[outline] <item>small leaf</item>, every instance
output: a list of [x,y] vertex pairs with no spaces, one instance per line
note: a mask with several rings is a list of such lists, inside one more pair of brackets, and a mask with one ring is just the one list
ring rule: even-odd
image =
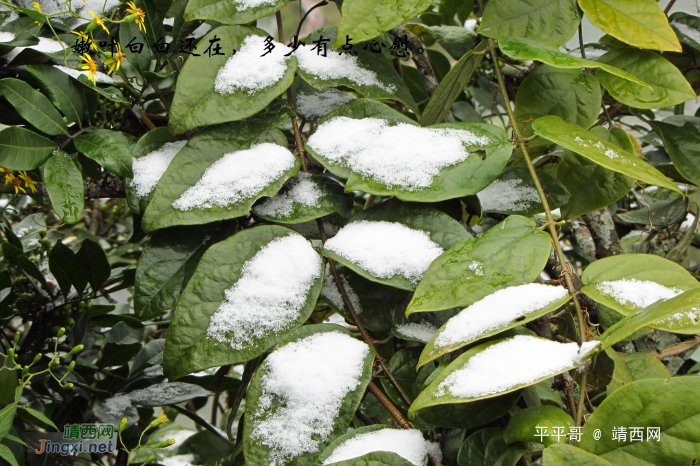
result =
[[76,83],[74,79],[50,65],[28,65],[24,67],[37,81],[38,85],[41,90],[50,100],[53,105],[57,108],[70,120],[82,126],[82,117],[85,111],[80,94],[81,92],[80,84]]
[[682,176],[696,185],[700,185],[700,126],[700,119],[693,117],[684,117],[688,119],[682,124],[677,125],[670,122],[655,122],[649,123],[655,131],[663,140],[664,146],[672,161],[674,166]]
[[3,129],[0,133],[0,166],[14,170],[31,170],[36,168],[43,164],[46,160],[56,149],[56,145],[50,140],[24,128],[14,126]]
[[27,407],[23,407],[24,410],[33,417],[40,421],[41,422],[50,426],[57,430],[59,430],[53,421],[52,421],[42,413],[31,408]]
[[57,150],[44,167],[43,180],[54,210],[61,220],[68,224],[74,224],[81,220],[85,196],[82,175],[69,155],[61,150]]
[[0,445],[0,457],[6,461],[12,466],[19,466],[19,465],[15,457],[11,451],[10,448],[5,445],[1,444]]
[[677,37],[682,44],[689,46],[697,51],[700,51],[700,18],[693,16],[681,11],[676,11],[669,16],[670,25],[675,32]]
[[610,382],[605,389],[608,396],[618,389],[637,380],[655,378],[670,379],[671,375],[666,367],[660,360],[649,354],[643,353],[616,353],[612,348],[609,348],[604,351],[607,355],[614,354],[615,367]]
[[78,262],[74,252],[59,240],[53,247],[49,255],[49,269],[56,279],[63,295],[67,297],[72,285],[74,286],[78,294],[81,296],[88,282],[82,268]]
[[[130,47],[126,47],[129,43],[138,44],[145,44],[146,40],[138,25],[134,22],[126,22],[119,25],[119,38],[123,52],[128,62],[141,77],[145,77],[145,73],[150,70],[151,62],[151,52],[147,46],[139,53],[132,52]],[[112,66],[113,64],[108,65]]]
[[88,157],[94,160],[107,169],[120,176],[128,178],[133,178],[132,163],[132,157],[128,147],[116,139],[113,135],[115,132],[107,130],[93,130],[76,137],[74,141],[76,149]]
[[[507,444],[511,444],[517,442],[524,442],[522,443],[534,442],[541,439],[545,447],[549,446],[555,443],[567,443],[568,440],[566,436],[569,432],[569,428],[575,426],[574,421],[569,414],[556,406],[541,405],[539,406],[526,408],[517,412],[509,421],[504,434],[504,439]],[[546,435],[544,437],[539,437],[540,432]],[[554,428],[563,428],[563,430]]]
[[89,239],[85,239],[77,253],[76,258],[83,268],[83,272],[87,276],[87,280],[90,284],[93,293],[96,293],[109,278],[111,273],[111,267],[105,253],[99,244]]
[[68,129],[60,114],[53,106],[46,96],[35,90],[28,83],[12,78],[0,79],[0,90],[5,98],[11,103],[22,117],[39,130],[49,135],[69,135]]
[[9,432],[16,414],[17,407],[16,403],[10,403],[3,408],[0,412],[0,440],[2,440]]
[[8,262],[19,267],[25,273],[39,282],[45,289],[48,288],[45,277],[38,268],[36,264],[28,259],[28,257],[19,249],[13,246],[9,243],[2,243],[2,249],[3,255]]

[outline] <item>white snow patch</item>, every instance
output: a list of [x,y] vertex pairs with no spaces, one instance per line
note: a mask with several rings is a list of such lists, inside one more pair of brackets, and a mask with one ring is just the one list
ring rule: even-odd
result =
[[695,42],[695,43],[700,44],[700,31],[689,26],[683,23],[676,21],[674,21],[669,24],[676,28],[679,32]]
[[605,281],[596,285],[595,289],[602,294],[612,298],[622,305],[632,305],[638,308],[644,308],[660,300],[672,298],[682,293],[682,289],[670,288],[652,281],[646,280],[638,280],[633,278],[610,281]]
[[265,374],[262,379],[262,390],[257,411],[252,419],[253,425],[252,438],[254,442],[267,446],[270,450],[269,466],[283,466],[304,453],[319,451],[320,446],[331,434],[343,400],[348,393],[359,386],[365,359],[370,349],[367,345],[345,334],[334,331],[314,334],[286,345],[272,352],[265,361],[262,368]]
[[465,28],[474,33],[477,26],[477,19],[467,19],[464,24],[464,28]]
[[275,0],[236,0],[236,10],[240,11],[265,5],[271,5],[275,3]]
[[194,454],[188,454],[176,455],[168,457],[164,457],[157,461],[167,466],[193,466],[195,459]]
[[420,323],[410,323],[400,324],[396,326],[396,330],[401,334],[414,339],[427,343],[434,335],[438,329],[434,326],[427,323],[424,322]]
[[479,276],[483,276],[484,275],[483,268],[483,263],[482,263],[478,261],[473,261],[468,265],[468,270],[472,271],[475,275]]
[[429,453],[438,460],[442,460],[442,455],[438,444],[425,440],[421,432],[415,429],[403,430],[387,428],[360,434],[350,438],[336,447],[328,458],[322,464],[327,465],[360,457],[369,453],[382,451],[395,453],[416,466],[423,466],[426,457]]
[[523,285],[510,287],[499,290],[464,309],[460,313],[448,320],[445,326],[435,340],[435,347],[445,347],[470,341],[500,328],[507,326],[517,319],[538,310],[567,295],[567,291],[562,287],[550,286],[542,284],[531,283]]
[[14,48],[4,56],[9,61],[13,60],[19,53],[25,49],[32,49],[36,51],[48,54],[64,51],[64,48],[70,51],[67,45],[52,39],[42,37],[38,37],[39,41],[37,45],[18,47]]
[[15,39],[15,34],[8,32],[6,32],[0,31],[0,43],[12,42],[11,41]]
[[334,163],[339,164],[363,175],[374,179],[385,184],[390,188],[395,185],[410,191],[415,191],[429,186],[441,169],[464,161],[470,155],[463,145],[485,145],[489,143],[489,139],[465,130],[423,128],[403,123],[391,127],[386,120],[374,118],[356,119],[338,116],[320,125],[308,141],[309,146],[317,153]]
[[190,34],[193,38],[198,39],[202,37],[206,34],[212,29],[212,25],[205,23],[203,23]]
[[246,37],[237,53],[231,56],[219,71],[215,79],[214,88],[216,92],[223,95],[232,94],[239,90],[245,90],[250,95],[275,84],[282,78],[287,70],[287,61],[290,57],[285,57],[284,45],[273,41],[274,48],[271,52],[266,54],[265,37],[254,35]]
[[465,366],[449,375],[439,384],[436,396],[450,395],[461,398],[475,398],[505,392],[519,385],[531,383],[551,376],[582,363],[582,359],[601,342],[593,341],[584,343],[579,349],[578,343],[560,343],[536,337],[519,335],[491,346],[469,359]]
[[197,431],[195,431],[184,429],[169,429],[165,435],[164,440],[171,438],[175,440],[175,443],[169,447],[163,448],[163,450],[172,451],[176,449],[184,442],[193,435],[197,433]]
[[679,327],[682,323],[682,319],[688,319],[692,325],[696,325],[700,324],[700,307],[694,307],[694,308],[676,313],[668,317],[657,322],[657,324],[663,324],[667,326],[672,329]]
[[204,389],[196,385],[180,382],[170,382],[164,381],[146,388],[133,391],[128,394],[129,398],[135,403],[150,406],[157,406],[178,403],[195,397],[211,395],[211,393]]
[[[341,294],[328,267],[326,273],[321,293],[327,299],[338,309],[343,310],[347,310]],[[356,293],[351,287],[344,276],[340,275],[343,285],[353,307],[358,315],[362,313],[363,311],[358,295]]]
[[295,104],[295,108],[298,114],[308,121],[315,121],[334,110],[354,100],[354,97],[332,88],[328,88],[320,92],[316,92],[307,94],[302,92],[297,93]]
[[420,280],[432,261],[443,253],[443,249],[437,244],[431,240],[427,232],[410,228],[400,223],[381,221],[362,221],[351,223],[342,228],[333,238],[327,241],[325,248],[343,257],[371,274],[375,277],[388,279],[396,275],[400,275],[416,284]]
[[[76,79],[81,75],[88,77],[89,71],[87,70],[78,70],[61,65],[54,65],[55,68],[71,76]],[[96,82],[103,83],[113,83],[117,82],[117,81],[103,72],[97,71],[95,74],[95,78]]]
[[531,204],[540,202],[539,196],[535,188],[526,184],[521,179],[511,179],[507,180],[496,180],[483,190],[477,194],[482,206],[483,210],[497,212],[528,210]]
[[271,143],[256,144],[249,149],[225,154],[206,169],[200,180],[193,187],[189,188],[176,200],[172,204],[175,209],[182,211],[188,211],[194,209],[207,209],[215,207],[226,207],[257,195],[266,187],[294,166],[294,155],[287,149],[279,145]]
[[130,397],[124,394],[120,394],[105,400],[104,404],[106,408],[106,413],[111,416],[116,417],[123,417],[126,409],[132,406]]
[[234,350],[240,350],[271,333],[277,334],[289,328],[299,316],[306,303],[308,293],[313,283],[321,274],[322,261],[309,242],[297,234],[290,235],[272,240],[249,260],[244,263],[240,278],[232,287],[225,291],[225,298],[211,318],[207,331],[207,337],[223,343],[228,343]]
[[184,140],[164,144],[161,148],[133,160],[133,166],[134,178],[128,183],[136,190],[136,194],[142,198],[151,193],[175,156],[188,141]]
[[278,194],[255,207],[253,210],[256,214],[277,217],[289,217],[292,213],[294,204],[299,204],[308,207],[318,207],[318,201],[323,194],[314,181],[310,174],[302,172],[290,181],[291,189],[282,194]]

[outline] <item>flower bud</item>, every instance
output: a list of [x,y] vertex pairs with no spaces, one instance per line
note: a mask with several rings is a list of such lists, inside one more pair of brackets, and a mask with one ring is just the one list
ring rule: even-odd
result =
[[123,18],[122,22],[135,22],[138,17],[138,15],[134,14],[130,14],[132,15],[127,16],[124,18]]
[[77,353],[83,350],[84,349],[84,345],[82,344],[80,344],[71,349],[71,350],[68,354],[68,355],[72,355]]
[[166,422],[168,422],[168,418],[164,411],[161,411],[157,418],[154,420],[149,424],[149,428],[152,428],[157,426]]
[[118,431],[120,433],[122,433],[126,426],[128,421],[127,417],[123,417],[123,418],[120,423]]
[[145,465],[150,463],[154,461],[156,459],[155,455],[150,455],[144,462],[143,464]]
[[57,338],[60,338],[65,334],[66,330],[64,327],[61,327],[58,332],[57,334]]
[[20,335],[21,336],[19,331],[17,331],[14,336],[14,345],[16,346],[18,343],[20,339]]
[[98,26],[98,24],[96,20],[91,21],[85,30],[85,33],[88,34]]
[[35,355],[34,359],[32,364],[38,363],[41,358],[42,358],[42,354],[39,353]]
[[176,443],[175,439],[171,438],[169,439],[164,441],[160,443],[157,447],[158,448],[166,448],[175,444]]
[[7,356],[9,362],[10,361],[14,361],[15,352],[14,348],[9,348]]
[[63,385],[62,384],[62,388],[68,389],[72,389],[74,385],[72,384],[74,383],[67,383]]
[[51,360],[49,364],[49,368],[52,368],[58,366],[60,363],[57,358],[55,358]]
[[29,371],[29,367],[26,366],[22,368],[22,377],[26,377],[28,375]]

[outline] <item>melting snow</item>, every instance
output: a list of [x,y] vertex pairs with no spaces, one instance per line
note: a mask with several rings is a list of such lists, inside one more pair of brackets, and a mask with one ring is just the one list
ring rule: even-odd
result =
[[184,140],[164,144],[160,149],[151,152],[146,155],[133,160],[133,166],[134,178],[130,181],[130,185],[136,190],[136,194],[142,198],[151,193],[175,156],[188,141]]
[[528,210],[532,204],[540,202],[539,196],[535,188],[526,184],[521,179],[511,179],[507,180],[496,180],[483,190],[477,194],[484,211],[502,212]]
[[[346,307],[341,294],[329,269],[327,267],[327,271],[321,293],[338,309],[345,311]],[[343,285],[353,307],[358,315],[362,313],[362,307],[358,296],[350,286],[344,275],[340,275]]]
[[296,234],[291,234],[285,237],[277,238],[270,242],[244,264],[239,280],[225,292],[225,299],[212,316],[207,331],[208,337],[223,343],[227,343],[235,350],[243,349],[271,333],[278,334],[287,329],[299,316],[306,303],[309,291],[314,281],[320,277],[322,262],[320,257],[308,241]]
[[236,7],[238,11],[254,8],[265,5],[271,5],[275,3],[275,0],[236,0],[237,5]]
[[692,40],[698,44],[700,44],[700,31],[689,26],[683,23],[676,21],[671,22],[671,26],[675,27],[679,32]]
[[396,330],[401,334],[414,339],[424,342],[428,342],[434,335],[438,329],[432,325],[425,323],[408,323],[404,324],[400,324],[396,326]]
[[638,280],[633,278],[613,281],[605,281],[598,284],[595,287],[597,291],[616,300],[621,305],[632,305],[638,308],[644,308],[662,299],[670,299],[682,293],[682,289],[670,288],[649,280]]
[[8,32],[6,32],[0,31],[0,43],[4,43],[12,41],[15,38],[15,34]]
[[667,326],[672,329],[678,328],[681,324],[683,319],[688,319],[692,325],[696,325],[700,324],[700,307],[695,307],[678,313],[677,313],[670,316],[657,322],[657,324],[663,324]]
[[272,198],[268,199],[253,209],[256,214],[277,217],[288,217],[293,213],[293,204],[300,204],[307,207],[318,207],[318,201],[323,194],[314,181],[311,175],[307,173],[300,173],[294,178],[290,180],[291,189],[282,194],[278,194]]
[[123,417],[126,409],[132,406],[130,397],[124,394],[120,394],[113,397],[109,398],[104,401],[104,405],[106,408],[106,413],[111,416],[116,417]]
[[299,115],[308,121],[316,121],[323,116],[340,107],[354,100],[353,97],[335,89],[328,88],[320,92],[316,92],[307,94],[302,92],[297,93],[295,104],[295,109]]
[[4,56],[8,61],[12,60],[22,51],[28,48],[40,52],[48,54],[52,53],[61,52],[66,48],[70,53],[70,50],[67,45],[52,39],[40,37],[37,45],[21,47],[16,47],[14,48]]

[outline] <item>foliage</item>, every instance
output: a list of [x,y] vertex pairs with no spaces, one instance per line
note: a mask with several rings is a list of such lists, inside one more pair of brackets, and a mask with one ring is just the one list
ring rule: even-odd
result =
[[[84,2],[0,0],[0,328],[0,464],[129,464],[251,465],[342,466],[689,465],[700,460],[700,281],[700,194],[700,113],[693,114],[700,81],[700,17],[650,0],[338,0],[318,3],[306,18],[303,5],[285,0],[151,0]],[[35,454],[42,438],[58,439],[77,424],[113,425],[115,450],[111,453]],[[599,40],[585,44],[580,27],[585,18],[598,30]],[[318,27],[315,14],[332,12],[341,18],[336,26]],[[425,438],[425,443],[400,441],[404,429]],[[513,342],[524,345],[498,360],[494,355]],[[320,131],[339,120],[357,130]],[[246,51],[247,42],[264,42],[272,49]],[[542,354],[536,347],[556,347],[558,354]],[[320,352],[317,341],[334,343]]]

